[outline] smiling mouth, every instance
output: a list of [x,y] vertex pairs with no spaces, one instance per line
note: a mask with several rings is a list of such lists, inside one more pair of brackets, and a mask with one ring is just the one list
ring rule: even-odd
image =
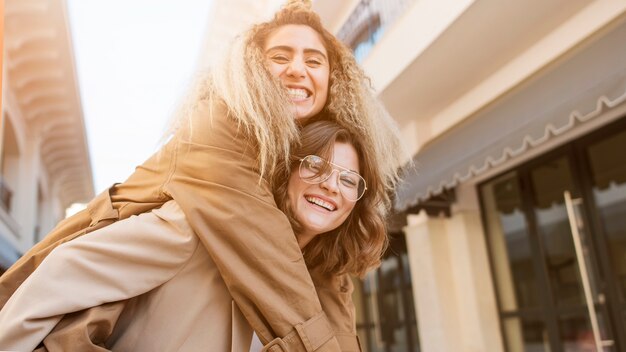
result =
[[310,97],[312,95],[311,94],[308,90],[304,89],[292,88],[288,88],[288,93],[290,97],[296,100],[303,100]]
[[316,197],[306,196],[305,199],[310,203],[318,206],[330,212],[334,211],[336,208],[334,205]]

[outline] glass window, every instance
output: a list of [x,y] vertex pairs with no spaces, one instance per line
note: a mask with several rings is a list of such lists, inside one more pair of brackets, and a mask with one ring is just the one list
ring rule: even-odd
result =
[[[364,350],[368,352],[410,351],[419,352],[419,339],[415,316],[412,287],[409,274],[405,274],[409,269],[406,249],[401,254],[388,254],[382,261],[380,268],[367,274],[362,283],[355,281],[355,293],[353,297],[357,313],[357,331],[361,340]],[[402,235],[400,240],[405,241]],[[392,239],[392,248],[395,240]]]
[[542,164],[538,167],[531,170],[530,174],[533,188],[534,209],[537,222],[537,229],[543,245],[546,269],[550,281],[552,294],[555,302],[561,306],[568,306],[584,304],[585,300],[580,275],[576,253],[564,199],[564,191],[575,189],[569,164],[565,158],[560,158]]
[[482,186],[482,198],[485,209],[487,232],[496,284],[502,311],[516,311],[521,308],[535,307],[539,305],[539,301],[532,255],[528,234],[527,222],[522,211],[521,193],[516,172],[512,172]]
[[608,252],[617,287],[623,303],[626,303],[626,228],[624,220],[626,216],[626,152],[626,130],[591,146],[588,150],[588,158],[590,163],[593,182],[593,193],[596,206],[607,242]]
[[559,321],[560,335],[563,342],[563,347],[565,351],[578,351],[587,350],[591,351],[595,350],[595,342],[589,321],[586,316],[571,317],[564,318]]
[[503,325],[507,343],[507,351],[514,352],[546,352],[550,351],[548,334],[544,322],[539,319],[524,319],[517,317],[512,317],[504,320]]
[[626,267],[626,133],[625,127],[608,127],[598,133],[558,149],[483,184],[479,187],[490,256],[500,311],[504,341],[508,351],[598,351],[594,328],[603,344],[602,352],[622,351],[626,345]]

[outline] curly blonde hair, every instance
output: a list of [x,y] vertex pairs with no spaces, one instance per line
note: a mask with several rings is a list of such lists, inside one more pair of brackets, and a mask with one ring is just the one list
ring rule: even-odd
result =
[[[309,2],[292,1],[275,14],[272,20],[255,25],[236,39],[227,53],[207,75],[200,77],[182,110],[182,117],[190,116],[190,110],[195,109],[199,101],[207,99],[226,106],[231,116],[245,131],[258,150],[258,169],[262,177],[272,182],[279,169],[289,169],[291,148],[299,145],[299,132],[290,100],[280,80],[272,75],[267,67],[264,53],[265,41],[280,26],[292,24],[308,26],[317,32],[328,53],[330,66],[329,91],[327,102],[317,117],[335,121],[353,136],[357,136],[363,154],[368,156],[368,165],[375,165],[380,175],[382,191],[378,194],[380,201],[374,202],[375,211],[383,218],[390,208],[390,197],[399,179],[400,166],[407,159],[401,146],[396,124],[376,98],[369,79],[357,63],[350,49],[324,28],[318,15],[311,10]],[[332,267],[341,271],[353,268],[344,263]],[[362,273],[361,267],[350,271]],[[374,250],[377,256],[381,250]]]

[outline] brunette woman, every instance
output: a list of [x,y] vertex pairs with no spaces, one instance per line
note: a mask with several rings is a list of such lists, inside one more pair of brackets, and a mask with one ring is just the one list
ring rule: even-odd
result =
[[[72,327],[76,319],[95,323],[72,312],[87,308],[92,305],[120,300],[119,289],[131,292],[138,281],[149,281],[153,288],[143,294],[129,297],[120,316],[109,320],[110,328],[106,329],[101,323],[93,325],[91,333],[106,335],[104,346],[116,351],[195,351],[211,346],[211,351],[248,350],[252,331],[235,305],[213,261],[203,248],[176,201],[172,200],[155,210],[117,223],[60,246],[54,250],[9,301],[0,316],[0,323],[15,336],[24,335],[23,323],[38,320],[40,331],[27,333],[20,345],[11,344],[10,338],[0,341],[0,347],[8,346],[22,350],[31,350],[42,341],[48,350],[79,351],[76,332]],[[379,169],[369,166],[370,159],[363,151],[356,137],[335,123],[328,121],[319,121],[307,125],[302,132],[302,145],[296,147],[288,169],[280,170],[273,188],[277,204],[287,214],[310,270],[317,279],[319,294],[332,296],[335,332],[344,350],[359,350],[355,338],[354,307],[351,300],[352,286],[349,274],[360,275],[379,262],[381,248],[387,243],[383,219],[373,211],[379,201],[375,197],[382,184]],[[48,337],[44,335],[56,325],[55,317],[66,315]],[[145,265],[146,258],[152,258],[150,267]],[[255,295],[266,295],[261,290]]]

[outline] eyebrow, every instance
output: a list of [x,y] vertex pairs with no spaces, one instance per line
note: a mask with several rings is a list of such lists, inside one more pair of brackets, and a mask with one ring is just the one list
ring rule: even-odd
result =
[[[359,172],[355,170],[347,168],[342,166],[329,161],[327,161],[327,162],[333,166],[343,169],[343,170],[353,172],[361,176]],[[322,159],[326,161],[325,159],[322,158]]]
[[[293,47],[287,46],[275,46],[266,50],[265,52],[276,51],[276,50],[283,51],[293,52],[295,51]],[[326,60],[328,60],[327,56],[321,51],[316,49],[310,48],[305,48],[304,51],[305,54],[317,54],[321,56]]]

